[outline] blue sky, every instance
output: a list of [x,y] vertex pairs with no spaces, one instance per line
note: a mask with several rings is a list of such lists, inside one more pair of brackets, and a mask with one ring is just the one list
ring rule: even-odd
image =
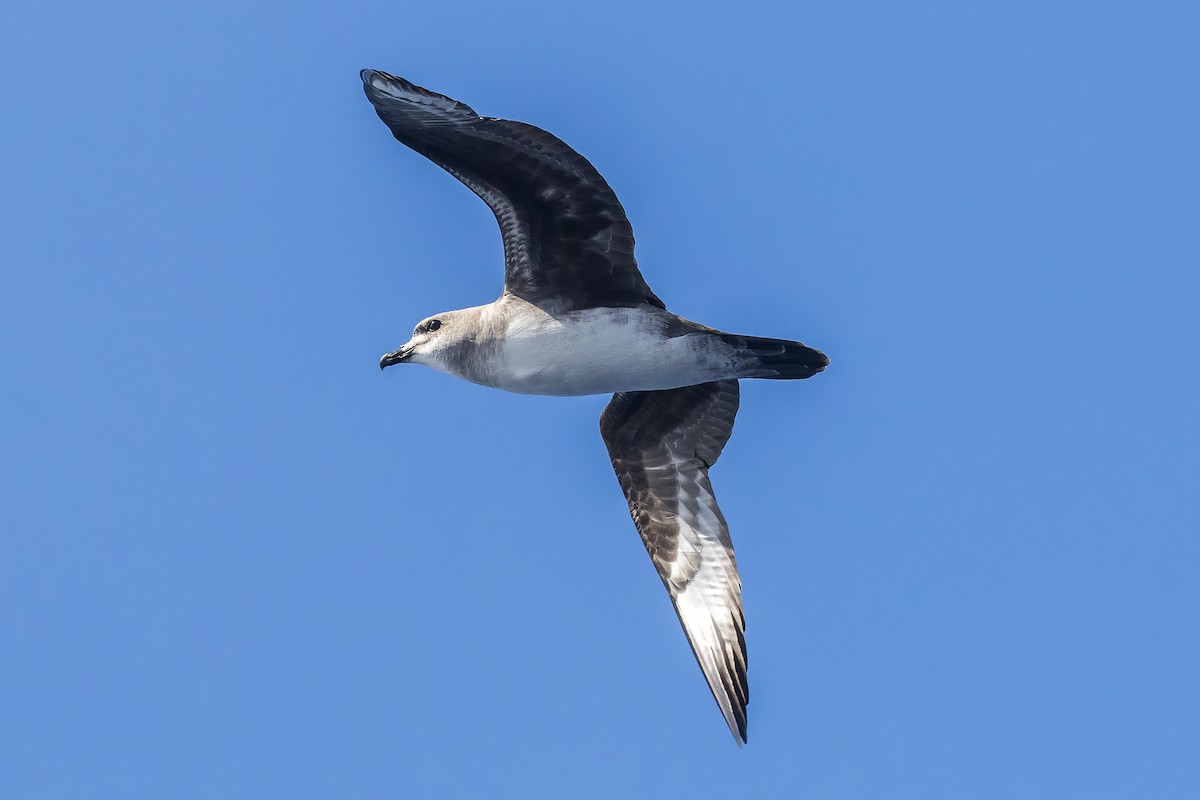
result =
[[[7,798],[477,797],[1192,798],[1200,779],[1200,535],[1196,345],[1200,262],[1200,13],[1194,3],[653,4],[127,3],[16,4],[0,34],[3,404],[0,470],[0,796]],[[647,282],[679,314],[731,331],[801,339],[831,355],[831,369],[809,382],[745,382],[738,427],[713,477],[742,565],[750,647],[750,746],[734,747],[630,521],[596,429],[605,399],[507,396],[425,370],[376,367],[428,313],[492,300],[501,289],[500,240],[485,205],[437,168],[394,142],[359,90],[360,67],[390,70],[493,114],[547,127],[587,156],[617,190],[634,225]]]

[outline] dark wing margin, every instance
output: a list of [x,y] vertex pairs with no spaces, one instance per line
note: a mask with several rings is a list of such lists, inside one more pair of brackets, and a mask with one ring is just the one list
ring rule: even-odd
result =
[[395,138],[448,171],[485,201],[498,219],[505,251],[505,290],[552,313],[599,307],[633,307],[645,303],[665,307],[647,286],[635,263],[633,230],[617,197],[596,169],[584,158],[552,134],[526,123],[479,116],[471,107],[383,72],[364,69],[361,74],[366,95]]
[[599,419],[601,432],[635,524],[671,599],[700,667],[733,735],[740,743],[746,741],[748,690],[741,585],[727,524],[717,504],[708,475],[731,434],[739,402],[739,385],[735,379],[670,390],[617,393]]

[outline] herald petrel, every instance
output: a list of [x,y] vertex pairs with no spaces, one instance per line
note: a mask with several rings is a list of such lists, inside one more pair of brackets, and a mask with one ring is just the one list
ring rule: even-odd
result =
[[798,342],[725,333],[678,317],[649,289],[635,262],[633,230],[617,197],[593,165],[552,134],[526,123],[481,116],[463,103],[378,70],[361,71],[366,96],[396,139],[440,166],[477,194],[495,214],[504,245],[505,277],[503,295],[491,304],[436,314],[421,321],[406,344],[380,358],[380,368],[402,363],[423,364],[476,383],[517,393],[560,395],[614,394],[600,418],[600,430],[638,532],[668,592],[699,665],[735,739],[746,742],[748,685],[740,579],[727,526],[707,476],[730,436],[739,404],[739,378],[803,379],[822,371],[829,362],[823,353]]

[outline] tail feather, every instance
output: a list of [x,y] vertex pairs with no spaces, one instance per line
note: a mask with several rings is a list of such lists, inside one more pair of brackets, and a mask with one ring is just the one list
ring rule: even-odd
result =
[[801,379],[808,378],[822,371],[829,363],[828,357],[822,352],[795,341],[728,334],[721,334],[724,341],[736,348],[747,357],[747,377],[770,379]]

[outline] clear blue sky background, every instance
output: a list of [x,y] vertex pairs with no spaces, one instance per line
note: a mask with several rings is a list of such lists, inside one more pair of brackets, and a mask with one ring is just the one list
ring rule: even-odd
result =
[[[612,3],[18,3],[0,31],[0,335],[3,341],[0,510],[0,795],[8,800],[74,798],[794,797],[815,798],[1195,798],[1200,780],[1200,551],[1197,308],[1200,291],[1200,15],[1194,2],[853,3],[742,5]],[[493,114],[548,127],[591,159],[619,192],[639,237],[638,258],[650,284],[678,313],[727,330],[799,338],[830,353],[832,368],[811,382],[746,382],[738,428],[713,476],[742,564],[751,662],[750,746],[734,747],[628,517],[596,428],[604,399],[507,396],[418,368],[379,371],[376,361],[428,313],[492,300],[501,289],[500,242],[488,209],[446,174],[393,141],[360,92],[358,69],[388,69]]]

